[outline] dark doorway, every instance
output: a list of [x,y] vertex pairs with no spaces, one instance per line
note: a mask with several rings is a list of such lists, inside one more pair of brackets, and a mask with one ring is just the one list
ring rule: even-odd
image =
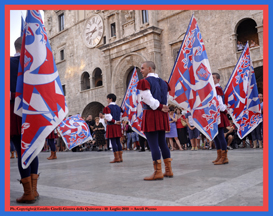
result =
[[92,102],[88,104],[84,109],[82,113],[82,117],[87,117],[88,115],[92,115],[94,121],[94,118],[99,116],[99,112],[103,111],[104,106],[101,103],[97,102]]
[[[129,72],[127,76],[126,83],[126,90],[127,90],[131,77],[135,67],[131,67],[129,70]],[[143,77],[141,73],[140,74],[140,69],[137,67],[136,67],[139,80],[143,79]]]

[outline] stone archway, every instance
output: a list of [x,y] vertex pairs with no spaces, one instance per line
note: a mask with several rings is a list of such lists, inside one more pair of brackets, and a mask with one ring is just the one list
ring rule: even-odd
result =
[[81,116],[83,117],[87,117],[88,115],[92,115],[93,119],[94,119],[94,118],[99,116],[99,112],[103,111],[104,105],[100,104],[102,103],[96,102],[92,102],[90,103],[83,109],[82,114]]
[[147,60],[141,54],[137,53],[131,53],[129,54],[124,56],[120,59],[115,68],[112,77],[112,92],[113,92],[117,95],[117,99],[116,103],[119,104],[121,103],[123,97],[126,90],[126,84],[128,73],[131,71],[127,71],[133,68],[135,66],[139,68],[140,68],[142,63]]
[[[125,76],[126,82],[124,83],[125,85],[125,90],[127,89],[131,78],[132,74],[134,70],[135,66],[131,66],[126,72]],[[143,79],[143,77],[141,73],[140,72],[140,68],[136,67],[139,80]]]

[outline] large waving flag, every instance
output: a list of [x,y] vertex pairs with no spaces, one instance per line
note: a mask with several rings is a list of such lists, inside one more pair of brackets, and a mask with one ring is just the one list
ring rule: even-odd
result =
[[90,133],[89,127],[85,121],[79,116],[81,115],[76,115],[69,117],[62,121],[58,127],[59,128],[57,128],[65,143],[68,149],[70,150],[75,147],[90,140],[92,140],[92,137]]
[[256,81],[253,67],[250,55],[249,44],[247,43],[236,65],[228,83],[224,91],[225,97],[225,104],[227,105],[228,111],[232,118],[234,123],[238,129],[238,136],[242,139],[259,125],[262,121],[260,102],[258,97],[258,93]]
[[63,92],[62,87],[49,42],[40,13],[36,10],[29,10],[27,13],[22,44],[19,68],[17,82],[14,112],[18,115],[22,117],[21,138],[21,147],[22,167],[27,168],[32,161],[39,153],[43,147],[46,138],[60,123],[64,118],[68,112],[68,110]]
[[137,133],[145,138],[147,138],[146,137],[141,129],[142,120],[143,112],[143,108],[140,96],[140,91],[136,88],[139,80],[136,69],[135,67],[126,92],[122,104],[121,102],[121,107],[124,111],[122,117],[123,119],[127,119],[133,130]]
[[218,124],[220,120],[220,112],[219,103],[216,96],[216,92],[207,55],[202,37],[196,20],[194,16],[192,16],[178,55],[168,82],[171,88],[169,92],[169,100],[188,111],[192,114],[195,127],[210,140],[213,140],[218,133]]

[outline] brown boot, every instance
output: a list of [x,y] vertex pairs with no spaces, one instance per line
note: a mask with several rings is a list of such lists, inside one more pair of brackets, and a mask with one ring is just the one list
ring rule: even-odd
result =
[[162,171],[161,164],[161,160],[156,160],[158,161],[153,161],[154,169],[154,173],[150,176],[144,178],[144,180],[150,181],[153,180],[163,180],[164,177]]
[[35,199],[36,201],[39,197],[39,193],[37,191],[37,181],[39,177],[39,174],[31,174],[32,191]]
[[18,157],[17,150],[16,152],[15,150],[16,156],[17,159]]
[[17,199],[16,200],[17,203],[31,203],[35,202],[35,199],[32,191],[31,178],[30,176],[22,179],[21,179],[20,183],[22,183],[23,184],[24,192],[23,196]]
[[212,161],[212,163],[218,162],[220,160],[221,156],[221,154],[222,150],[220,149],[218,149],[217,152],[217,156],[216,160]]
[[227,154],[228,150],[222,150],[222,152],[221,157],[219,161],[214,163],[214,165],[219,165],[226,164],[230,161],[228,161]]
[[252,147],[255,148],[257,147],[257,140],[254,140],[253,143],[254,146]]
[[14,151],[11,152],[11,157],[9,158],[15,158],[14,155]]
[[262,141],[263,140],[258,140],[259,144],[259,148],[263,148]]
[[54,156],[54,152],[52,150],[51,153],[50,157],[46,158],[49,160],[52,160]]
[[116,163],[120,162],[119,152],[117,151],[115,152],[114,153],[114,160],[109,163]]
[[56,152],[55,150],[53,153],[53,158],[51,159],[57,159]]
[[120,162],[123,162],[123,160],[122,156],[123,152],[122,151],[118,151],[120,160]]
[[167,177],[172,178],[173,176],[173,174],[171,164],[172,158],[166,158],[165,160],[164,158],[165,170],[164,177]]
[[254,148],[253,147],[252,139],[249,143],[250,147],[250,148]]

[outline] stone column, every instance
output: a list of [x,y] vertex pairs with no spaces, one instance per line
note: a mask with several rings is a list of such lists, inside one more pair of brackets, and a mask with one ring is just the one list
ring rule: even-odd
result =
[[105,23],[105,27],[104,25],[105,29],[106,42],[108,45],[110,36],[109,30],[110,26],[109,28],[109,23],[108,18],[106,15],[104,19]]
[[234,32],[231,36],[232,38],[232,42],[234,45],[234,52],[236,55],[237,51],[237,36],[239,36],[235,33]]
[[149,26],[158,26],[157,23],[157,11],[155,10],[148,10],[148,20]]
[[155,34],[151,34],[150,36],[149,34],[149,40],[148,44],[149,44],[147,48],[148,50],[149,55],[148,56],[148,60],[153,61],[155,63],[156,67],[156,72],[161,78],[161,76],[163,73],[161,70],[162,67],[161,66],[162,63],[161,58],[161,43],[159,35]]
[[140,25],[142,24],[141,14],[141,10],[136,10],[135,13],[135,30],[137,33],[140,29]]
[[116,17],[115,15],[116,20],[115,18],[116,26],[116,38],[117,40],[121,38],[121,32],[120,17],[120,11],[116,11]]
[[105,76],[103,75],[103,81],[104,85],[106,88],[106,92],[110,92],[114,93],[114,83],[112,83],[112,72],[111,61],[110,52],[109,50],[105,50],[104,52],[103,50],[103,62],[105,70],[106,71],[102,71],[104,72],[102,73],[106,75]]
[[263,25],[259,25],[261,26],[256,26],[258,35],[260,50],[260,54],[263,59]]
[[89,74],[89,79],[90,89],[96,88],[95,87],[93,84],[93,71],[90,71]]

